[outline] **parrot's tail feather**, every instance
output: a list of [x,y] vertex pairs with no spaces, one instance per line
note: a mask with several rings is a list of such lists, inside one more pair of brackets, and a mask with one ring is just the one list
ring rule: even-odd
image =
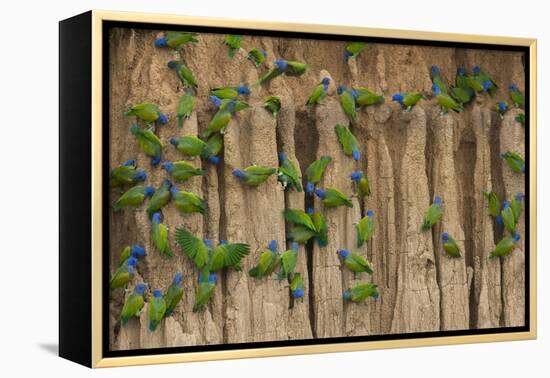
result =
[[194,304],[192,309],[193,313],[195,313],[199,311],[200,311],[201,307],[201,306]]
[[180,116],[178,118],[178,127],[181,128],[183,127],[183,123],[184,117]]
[[256,267],[251,269],[250,268],[249,272],[248,272],[251,277],[258,277],[259,273],[258,268]]
[[122,318],[121,319],[121,325],[124,326],[127,324],[129,319],[124,317]]

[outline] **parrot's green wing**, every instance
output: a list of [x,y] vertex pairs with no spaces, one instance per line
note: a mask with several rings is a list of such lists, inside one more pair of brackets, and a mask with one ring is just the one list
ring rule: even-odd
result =
[[369,217],[365,216],[358,222],[356,226],[357,236],[357,247],[361,247],[364,243],[370,239],[374,231],[375,224],[373,220]]
[[214,156],[218,155],[221,150],[223,147],[224,142],[223,135],[219,133],[215,133],[210,136],[206,142],[206,148],[209,154]]
[[149,331],[155,331],[158,325],[164,317],[166,310],[166,303],[163,297],[153,298],[150,303],[149,308]]
[[127,324],[128,320],[133,317],[137,317],[144,305],[144,301],[143,296],[135,293],[131,293],[128,297],[123,307],[121,314],[121,322],[123,326]]
[[341,105],[345,113],[353,124],[356,120],[356,107],[355,100],[351,93],[350,94],[347,90],[341,93],[340,97]]
[[444,243],[443,242],[443,247],[447,254],[451,257],[457,258],[461,256],[459,247],[455,240],[451,237],[449,237],[448,242]]
[[441,218],[442,214],[442,207],[435,204],[432,204],[428,209],[426,213],[422,227],[422,230],[425,231],[429,229]]
[[315,226],[316,232],[316,236],[318,240],[320,246],[326,246],[328,243],[328,227],[324,216],[321,212],[317,212],[310,216]]
[[488,202],[488,206],[490,215],[496,218],[499,214],[501,205],[497,195],[493,192],[485,192],[484,190],[483,194],[487,200]]
[[317,231],[315,226],[310,216],[301,209],[292,209],[288,208],[284,210],[284,215],[286,220],[298,225],[302,225],[309,229],[313,231]]
[[291,249],[284,252],[281,257],[281,261],[283,268],[284,273],[287,275],[293,272],[296,266],[297,262],[297,251]]
[[321,158],[311,163],[308,167],[305,172],[308,182],[315,183],[319,182],[325,170],[328,165],[333,159],[329,156],[322,156]]
[[209,257],[207,248],[203,241],[195,236],[191,233],[185,229],[177,228],[175,234],[175,239],[184,252],[189,258],[193,260],[197,267],[200,269],[204,267]]
[[233,243],[231,244],[227,244],[220,246],[226,250],[225,257],[225,266],[230,267],[238,267],[242,259],[250,253],[250,247],[248,244],[240,243]]
[[306,106],[311,106],[320,102],[325,96],[326,98],[326,93],[322,84],[316,86],[306,102]]
[[172,284],[167,291],[165,296],[166,308],[165,317],[170,316],[177,305],[181,300],[183,296],[184,292],[183,287],[179,287],[178,285]]
[[513,249],[515,245],[515,240],[511,237],[505,237],[499,241],[494,250],[490,253],[489,258],[493,258],[501,256],[503,257],[508,255]]
[[364,42],[352,42],[348,44],[347,44],[345,48],[345,50],[349,53],[349,57],[354,57],[358,56],[361,51],[365,48],[367,44]]
[[302,287],[303,289],[303,279],[300,273],[295,273],[291,281],[290,285],[290,289],[291,291],[295,291],[297,288]]
[[358,149],[358,143],[355,137],[348,128],[343,126],[339,124],[335,124],[335,129],[338,139],[343,148],[344,152],[347,156],[352,156],[353,151]]
[[367,272],[367,273],[372,275],[374,272],[367,259],[363,256],[356,253],[353,253],[351,256],[355,262]]
[[291,181],[287,183],[294,187],[296,191],[301,192],[302,188],[300,175],[298,169],[292,160],[286,158],[281,164],[279,168],[279,173],[280,181]]
[[511,207],[506,207],[508,208],[503,209],[501,213],[502,219],[504,224],[506,228],[509,232],[513,233],[515,232],[516,224],[515,217],[513,211]]
[[179,98],[177,115],[178,119],[178,127],[182,128],[184,120],[190,117],[192,113],[194,108],[195,98],[192,94],[184,94]]
[[281,107],[281,103],[279,98],[275,96],[269,96],[264,99],[263,107],[270,111],[275,117],[279,111]]
[[298,243],[304,244],[309,240],[316,235],[316,232],[304,226],[299,225],[291,228],[289,232],[289,237],[294,241]]
[[245,172],[250,174],[257,175],[265,176],[266,175],[268,176],[273,174],[277,171],[276,170],[275,168],[259,166],[250,166],[246,168],[245,167]]

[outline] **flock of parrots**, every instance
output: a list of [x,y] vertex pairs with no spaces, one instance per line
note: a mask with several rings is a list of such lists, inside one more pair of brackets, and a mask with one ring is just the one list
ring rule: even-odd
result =
[[[168,239],[169,227],[162,222],[161,209],[171,201],[182,214],[194,213],[207,214],[207,203],[195,193],[178,188],[171,182],[183,183],[206,172],[186,161],[164,162],[160,165],[169,177],[156,188],[138,184],[147,179],[146,171],[137,168],[136,160],[129,160],[110,172],[110,187],[121,194],[112,207],[114,214],[126,207],[139,207],[147,201],[146,211],[151,223],[151,240],[161,256],[168,258],[173,256]],[[200,137],[189,135],[171,138],[170,142],[188,161],[198,157],[212,164],[219,164],[224,132],[235,113],[253,107],[243,100],[252,90],[280,76],[301,76],[309,69],[307,63],[277,59],[271,68],[250,87],[243,85],[210,89],[209,97],[217,111]],[[286,208],[283,216],[289,224],[290,249],[280,252],[276,241],[272,240],[264,251],[260,253],[256,266],[247,273],[258,280],[275,274],[278,281],[288,281],[291,297],[296,301],[304,296],[304,283],[300,273],[296,272],[299,244],[314,242],[322,248],[328,244],[328,230],[324,215],[310,208],[306,210]],[[355,171],[349,174],[356,190],[351,197],[336,188],[316,187],[333,158],[324,155],[309,165],[305,171],[306,188],[302,188],[302,176],[295,162],[280,151],[278,167],[251,166],[233,170],[232,175],[244,185],[256,188],[274,174],[285,190],[303,191],[321,201],[325,208],[353,207],[352,196],[363,198],[370,195],[369,180],[363,171]],[[241,262],[250,252],[250,245],[243,243],[229,243],[223,240],[216,245],[209,239],[203,239],[182,228],[176,228],[175,240],[182,251],[200,270],[193,312],[201,311],[207,304],[215,289],[219,271],[226,269],[241,270]],[[437,66],[431,66],[432,92],[444,113],[450,109],[459,113],[475,96],[487,93],[492,96],[497,89],[496,83],[476,66],[469,76],[463,67],[458,69],[454,86],[447,86]],[[143,152],[150,157],[154,168],[160,163],[163,146],[155,131],[156,126],[168,124],[168,117],[154,103],[140,103],[131,107],[124,115],[136,117],[136,124],[129,129]],[[519,239],[516,228],[522,209],[523,194],[519,193],[514,199],[501,202],[494,192],[484,192],[490,213],[508,232],[490,254],[489,258],[508,256]],[[164,294],[158,289],[152,291],[148,310],[149,330],[154,331],[163,318],[170,316],[182,298],[184,291],[182,274],[178,271]],[[183,93],[179,99],[177,111],[178,127],[182,128],[185,120],[193,113],[197,83],[190,68],[181,60],[171,60],[168,65],[183,83]],[[347,88],[341,84],[337,90],[343,110],[352,124],[356,121],[356,111],[360,108],[384,103],[384,97],[364,87]],[[146,255],[144,248],[135,245],[125,247],[120,257],[119,266],[110,279],[111,291],[121,288],[126,289],[135,274],[139,260]],[[146,284],[138,283],[125,301],[120,316],[121,324],[125,325],[131,318],[140,316],[148,289]],[[263,49],[254,48],[247,53],[241,47],[243,35],[227,35],[224,40],[230,59],[242,50],[258,69],[266,62],[267,54]],[[157,48],[172,48],[177,55],[187,43],[198,43],[197,33],[168,32],[153,42]],[[365,273],[372,275],[374,271],[368,260],[359,253],[341,249],[337,253],[345,267],[356,276]],[[347,125],[335,124],[335,134],[345,155],[358,162],[361,157],[359,144]],[[342,294],[345,301],[361,302],[370,297],[377,299],[379,295],[376,284],[365,282],[348,289]],[[374,212],[370,209],[356,225],[357,249],[370,240],[375,230]],[[444,209],[442,198],[435,196],[433,203],[427,210],[420,231],[427,232],[441,219]],[[395,93],[391,98],[409,112],[424,97],[420,92]],[[328,93],[330,78],[325,77],[313,90],[306,103],[308,107],[321,103]],[[460,248],[451,235],[444,231],[441,235],[445,254],[452,259],[461,257]],[[501,155],[513,171],[521,175],[525,169],[525,162],[519,154],[509,151]],[[344,61],[357,57],[367,44],[353,41],[345,47]],[[270,94],[261,105],[275,117],[281,106],[280,99]],[[524,107],[524,96],[515,85],[510,85],[510,98],[517,107]],[[495,106],[501,116],[509,107],[504,101]],[[515,118],[524,125],[524,114]]]

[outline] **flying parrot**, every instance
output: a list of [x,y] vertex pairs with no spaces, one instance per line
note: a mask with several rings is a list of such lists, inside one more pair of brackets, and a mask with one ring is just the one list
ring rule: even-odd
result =
[[192,72],[186,64],[182,61],[177,60],[173,60],[168,63],[168,67],[174,70],[184,86],[193,88],[197,88],[197,83]]
[[522,125],[525,126],[525,114],[523,113],[519,114],[515,117],[515,119],[516,121]]
[[174,277],[171,286],[167,290],[164,298],[166,305],[165,318],[171,315],[176,307],[182,299],[184,292],[182,281],[183,281],[183,276],[181,272],[177,272]]
[[208,273],[206,271],[200,273],[198,281],[199,281],[199,285],[196,292],[195,298],[195,302],[192,309],[194,313],[198,312],[205,308],[212,295],[214,291],[217,280],[217,273]]
[[524,96],[523,92],[521,92],[515,84],[511,84],[509,87],[510,93],[510,97],[515,106],[518,107],[523,108],[524,106]]
[[146,180],[147,176],[146,171],[136,169],[136,164],[135,160],[131,159],[120,165],[111,170],[110,175],[110,188],[119,188],[125,185],[134,184]]
[[208,270],[211,272],[217,272],[225,268],[231,268],[240,271],[241,269],[241,260],[250,253],[250,247],[248,244],[240,243],[234,243],[228,244],[225,240],[221,240],[218,246],[212,248],[207,244],[209,251],[209,255]]
[[347,249],[342,249],[337,251],[338,256],[342,258],[345,266],[352,272],[354,273],[354,279],[356,279],[357,274],[364,272],[370,274],[371,276],[374,272],[370,264],[366,258],[356,253],[350,253]]
[[159,107],[155,104],[151,103],[140,103],[132,106],[129,110],[124,113],[125,116],[134,116],[142,120],[148,124],[157,123],[161,125],[168,123],[168,118],[165,114],[161,112]]
[[355,161],[357,161],[360,159],[360,155],[358,143],[356,138],[348,128],[343,126],[339,124],[335,124],[335,130],[336,134],[346,156],[352,156]]
[[510,207],[512,210],[514,217],[515,222],[517,226],[517,224],[522,213],[523,207],[523,200],[524,196],[522,192],[518,192],[516,196],[510,202]]
[[214,96],[220,99],[235,99],[239,96],[248,96],[251,92],[249,87],[242,85],[234,87],[219,87],[211,89],[209,93],[210,96]]
[[177,243],[188,258],[192,260],[199,269],[203,269],[208,262],[210,253],[209,252],[209,247],[207,243],[211,244],[211,242],[204,243],[205,241],[197,237],[187,230],[182,228],[177,228],[175,234],[175,239]]
[[164,317],[166,310],[166,303],[160,290],[153,290],[153,297],[150,302],[148,307],[149,321],[149,329],[151,332],[155,331],[157,327]]
[[356,114],[356,106],[355,99],[352,93],[348,91],[346,87],[342,85],[340,85],[337,90],[338,95],[340,95],[340,101],[342,108],[352,123],[355,123],[357,115]]
[[356,58],[360,53],[365,48],[367,44],[364,42],[351,42],[346,45],[344,53],[344,57],[347,62],[350,58]]
[[204,175],[205,171],[199,168],[196,168],[191,164],[185,161],[178,161],[174,162],[166,161],[160,166],[177,182],[184,182],[195,176],[200,176]]
[[215,156],[207,143],[195,136],[191,135],[187,135],[180,137],[172,137],[169,142],[173,145],[184,155],[191,158],[199,156],[206,159],[210,162],[215,165],[219,164],[219,157]]
[[313,193],[315,188],[315,184],[317,184],[321,179],[324,173],[327,166],[333,159],[329,156],[323,156],[317,160],[313,161],[308,167],[305,172],[306,178],[307,179],[306,190],[307,193]]
[[156,39],[154,43],[156,47],[169,47],[175,49],[175,51],[180,51],[183,46],[187,43],[198,43],[198,39],[196,39],[197,33],[183,32],[177,32],[169,31],[171,32],[166,32],[165,36]]
[[121,323],[124,327],[130,319],[134,317],[139,318],[142,309],[144,305],[144,300],[143,296],[146,289],[146,285],[142,283],[138,283],[135,287],[133,292],[129,295],[124,304],[121,313]]
[[316,104],[319,104],[327,95],[328,87],[330,83],[330,78],[328,77],[324,77],[321,81],[319,85],[316,86],[306,102],[306,106],[312,106]]
[[467,82],[472,83],[473,81],[477,83],[477,88],[473,88],[476,92],[480,92],[478,89],[480,83],[482,88],[481,92],[487,92],[492,96],[498,87],[493,79],[486,73],[481,71],[480,66],[475,66],[472,70],[473,78]]
[[432,65],[430,69],[430,77],[432,81],[433,85],[437,85],[441,92],[441,93],[446,95],[448,92],[447,87],[443,79],[442,79],[440,70],[438,66],[434,65]]
[[487,191],[487,192],[483,191],[483,196],[487,199],[488,203],[489,214],[495,219],[500,216],[500,201],[496,193],[491,191],[491,192]]
[[278,154],[279,161],[278,176],[278,180],[283,186],[286,191],[287,188],[291,189],[295,189],[298,193],[302,191],[301,177],[301,173],[292,160],[291,161],[283,151]]
[[142,186],[134,186],[122,194],[117,201],[113,204],[113,211],[115,212],[119,211],[124,207],[138,207],[143,203],[145,199],[151,197],[155,191],[153,187],[149,186],[146,187]]
[[152,216],[151,223],[151,239],[159,251],[160,255],[164,257],[172,257],[173,255],[169,245],[168,236],[168,228],[165,224],[161,223],[161,218],[159,212],[155,212]]
[[524,173],[525,171],[525,162],[523,158],[517,153],[508,151],[502,154],[501,153],[501,158],[503,158],[511,169],[515,172],[518,173]]
[[297,242],[292,242],[291,248],[287,250],[281,254],[281,262],[280,266],[281,266],[280,270],[277,275],[278,281],[289,277],[294,271],[296,267],[298,255],[298,250],[299,246]]
[[279,98],[275,96],[269,96],[264,99],[263,106],[266,109],[270,112],[271,112],[273,116],[276,116],[279,111],[281,107],[281,103]]
[[497,112],[502,118],[508,109],[508,104],[504,101],[500,101],[496,104],[495,108]]
[[327,244],[327,227],[323,216],[319,213],[313,213],[312,209],[307,213],[300,209],[294,209],[288,208],[284,210],[284,216],[286,220],[293,223],[294,225],[290,230],[289,236],[296,242],[304,244],[313,237],[316,237],[321,247]]
[[422,231],[426,231],[430,229],[438,222],[441,217],[443,213],[442,206],[442,201],[440,197],[436,196],[432,205],[428,209],[425,215],[423,223],[421,229]]
[[511,234],[515,234],[516,225],[516,221],[513,210],[512,209],[508,200],[504,200],[503,203],[501,214],[502,220],[505,227]]
[[170,200],[170,190],[173,184],[169,180],[165,179],[154,193],[149,201],[147,209],[147,214],[151,220],[153,213],[158,211],[167,204]]
[[132,246],[126,246],[123,250],[119,258],[119,266],[126,265],[127,265],[128,260],[130,257],[134,257],[137,261],[141,257],[142,257],[146,256],[146,252],[144,248],[138,245],[134,245]]
[[135,271],[135,267],[138,261],[136,257],[131,256],[124,261],[110,277],[110,289],[113,290],[117,288],[126,287],[130,280],[134,275]]
[[249,274],[251,277],[260,278],[268,276],[278,267],[281,261],[281,258],[277,250],[277,244],[276,240],[272,240],[269,244],[267,249],[260,255],[257,266],[249,270]]
[[144,130],[140,129],[136,124],[130,128],[130,131],[136,138],[140,147],[145,154],[151,158],[152,166],[157,166],[161,159],[162,143],[158,137],[150,130]]
[[343,299],[346,301],[351,301],[357,303],[361,302],[370,297],[377,299],[379,298],[379,294],[377,290],[377,285],[370,283],[363,283],[355,286],[347,290],[343,294]]
[[256,67],[259,67],[265,60],[267,56],[267,52],[264,50],[260,48],[253,48],[248,52],[247,59],[248,59],[254,63]]
[[241,35],[226,35],[223,42],[227,47],[228,45],[228,56],[232,59],[237,51],[240,50],[243,38],[243,36]]
[[353,204],[347,196],[340,191],[334,188],[328,188],[324,190],[319,188],[315,189],[315,195],[320,199],[325,206],[333,208],[345,205],[350,208],[352,208]]
[[497,257],[504,257],[510,254],[510,253],[514,248],[516,244],[520,239],[519,234],[515,233],[511,236],[509,236],[502,238],[488,257],[489,259]]
[[354,99],[356,104],[360,107],[365,106],[365,107],[373,105],[381,104],[385,102],[385,99],[383,95],[379,95],[369,89],[365,87],[353,87],[350,92]]
[[277,169],[268,167],[256,166],[253,165],[248,167],[243,170],[239,169],[235,169],[232,171],[232,175],[239,179],[240,181],[249,186],[258,186],[263,183],[272,175],[276,173]]
[[392,101],[398,102],[407,112],[411,111],[414,106],[422,99],[424,99],[423,95],[417,92],[406,92],[402,93],[397,93],[392,96]]
[[440,88],[437,84],[433,84],[432,89],[433,93],[437,100],[437,101],[441,108],[442,112],[446,113],[450,109],[458,113],[463,111],[463,107],[452,98],[448,95],[442,92]]
[[374,213],[372,210],[368,210],[367,215],[360,220],[356,225],[357,241],[357,247],[360,247],[372,237],[375,228],[375,224],[373,219]]
[[183,127],[184,120],[190,118],[194,108],[195,98],[192,94],[186,93],[179,98],[177,114],[178,122],[178,127]]
[[277,59],[274,63],[274,68],[272,69],[258,80],[254,85],[255,86],[262,85],[266,83],[283,74],[290,76],[300,76],[304,74],[308,69],[308,65],[305,63],[297,61],[289,61],[282,59]]
[[456,258],[462,257],[461,256],[459,247],[456,242],[447,232],[443,232],[442,234],[443,248],[449,257]]
[[355,183],[355,187],[357,195],[360,199],[361,199],[367,196],[370,196],[371,193],[370,186],[367,176],[361,171],[354,171],[351,175],[351,180]]
[[186,213],[200,213],[204,215],[206,212],[206,202],[196,194],[189,191],[180,191],[176,186],[172,186],[170,191],[176,208],[181,212]]
[[300,273],[294,273],[290,282],[290,286],[289,286],[292,298],[296,300],[304,297],[304,284],[303,279]]

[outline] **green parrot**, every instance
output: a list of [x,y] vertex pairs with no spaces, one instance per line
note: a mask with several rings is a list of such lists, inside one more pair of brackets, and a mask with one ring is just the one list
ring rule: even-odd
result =
[[277,279],[280,280],[287,278],[293,273],[296,267],[298,256],[298,250],[299,246],[297,242],[291,242],[291,248],[287,250],[281,254],[281,266],[280,270],[277,275]]
[[283,185],[284,189],[294,189],[298,192],[302,192],[301,173],[292,160],[289,159],[283,151],[278,154],[279,161],[278,176],[278,181]]
[[182,298],[184,293],[183,284],[182,285],[183,276],[181,272],[177,272],[174,277],[171,285],[166,292],[164,298],[166,305],[165,317],[170,316],[173,312],[176,306],[178,305]]
[[501,153],[501,158],[503,158],[511,169],[515,172],[518,173],[524,173],[525,171],[525,162],[523,158],[517,153],[508,151],[502,154]]
[[[221,106],[209,123],[206,129],[203,133],[203,137],[207,138],[213,134],[218,132],[223,134],[225,130],[232,118],[232,114],[237,104],[237,100],[229,100],[229,102],[223,106]],[[210,98],[213,99],[218,97]],[[217,100],[221,103],[219,99]]]
[[344,53],[344,57],[347,62],[350,58],[356,58],[360,53],[365,48],[367,44],[364,42],[351,42],[346,45]]
[[279,98],[275,96],[269,96],[264,99],[263,106],[266,109],[270,112],[271,112],[273,116],[276,116],[279,111],[281,107],[281,103]]
[[260,48],[253,48],[248,52],[247,59],[248,59],[254,63],[256,67],[259,67],[265,60],[267,56],[267,52],[264,50]]
[[190,118],[194,108],[195,98],[192,94],[186,93],[179,98],[177,115],[178,121],[178,127],[183,127],[184,120]]
[[360,158],[360,153],[358,143],[356,138],[348,128],[343,126],[339,124],[335,124],[335,130],[336,134],[346,156],[351,156],[357,162]]
[[[473,78],[467,82],[471,84],[471,88],[478,92],[487,92],[492,96],[498,87],[493,79],[486,73],[481,71],[480,66],[475,66],[472,70]],[[483,88],[479,91],[479,85]]]
[[308,208],[308,212],[316,228],[316,232],[315,239],[320,247],[325,247],[328,243],[328,228],[325,217],[322,213],[318,212],[313,212],[314,209]]
[[170,190],[173,184],[168,180],[164,180],[159,187],[152,196],[149,202],[147,209],[148,218],[152,218],[153,214],[158,211],[167,204],[170,200]]
[[328,88],[330,82],[330,78],[328,77],[324,77],[321,81],[319,85],[316,86],[306,102],[306,106],[310,107],[314,105],[318,104],[327,96]]
[[422,231],[426,231],[431,229],[439,220],[443,214],[442,205],[442,201],[440,197],[436,196],[432,205],[428,209],[425,215],[421,229]]
[[175,51],[180,51],[183,46],[188,43],[198,43],[198,39],[194,38],[198,35],[197,33],[183,32],[178,32],[170,31],[166,32],[165,36],[156,39],[154,43],[156,47],[169,47],[175,49]]
[[397,93],[392,96],[392,100],[397,102],[409,113],[415,105],[422,99],[424,99],[423,95],[417,92],[406,92],[402,93]]
[[152,166],[157,166],[161,159],[162,147],[162,143],[158,137],[150,130],[144,130],[140,129],[137,125],[133,125],[130,129],[130,131],[136,138],[140,147],[145,154],[151,158]]
[[122,194],[117,201],[113,204],[113,211],[115,212],[119,211],[124,207],[138,207],[144,202],[145,198],[151,197],[154,193],[154,188],[150,186],[145,187],[143,186],[134,186]]
[[260,278],[266,277],[273,273],[275,269],[277,269],[281,262],[281,258],[277,250],[277,244],[276,240],[272,240],[269,244],[267,249],[260,255],[257,266],[249,270],[249,274],[251,277]]
[[376,93],[365,87],[353,87],[350,92],[354,99],[356,104],[360,107],[365,106],[365,107],[373,105],[381,104],[385,102],[385,99],[383,95],[377,95]]
[[328,188],[324,190],[319,188],[315,189],[315,195],[320,199],[325,206],[333,208],[341,206],[346,206],[352,209],[353,204],[347,196],[340,191],[334,188]]
[[[457,69],[457,73],[455,81],[455,86],[451,88],[451,96],[457,101],[462,104],[468,103],[472,100],[476,93],[470,84],[471,78],[467,76],[465,68],[462,66]],[[474,79],[475,84],[476,83]]]
[[379,294],[377,290],[377,285],[370,283],[361,283],[363,284],[358,284],[352,288],[346,290],[343,294],[343,299],[346,301],[351,301],[355,303],[361,302],[370,297],[377,299],[379,298]]
[[191,135],[187,135],[180,137],[172,137],[169,142],[173,145],[184,155],[191,158],[199,156],[208,160],[213,164],[219,164],[219,157],[215,156],[208,143],[195,136]]
[[438,66],[434,65],[432,65],[430,71],[430,77],[432,81],[433,85],[437,85],[440,89],[441,93],[446,95],[448,92],[447,87],[443,79],[442,79],[440,70]]
[[337,250],[337,254],[343,259],[344,264],[350,271],[354,273],[354,280],[359,273],[365,272],[371,275],[375,272],[373,270],[370,265],[370,264],[366,258],[356,253],[351,253],[345,249]]
[[240,243],[234,243],[228,244],[225,240],[221,240],[218,246],[212,248],[212,242],[208,239],[204,241],[208,248],[209,252],[208,270],[211,272],[217,272],[225,268],[231,268],[238,271],[241,271],[241,260],[250,253],[250,247],[248,244]]
[[300,298],[303,300],[304,294],[304,284],[303,279],[300,273],[294,273],[290,282],[290,286],[289,286],[292,298],[296,300]]
[[227,47],[228,45],[228,56],[232,59],[235,55],[238,50],[240,50],[243,38],[243,36],[241,35],[226,35],[223,42]]
[[368,178],[362,171],[354,171],[351,175],[351,180],[354,182],[356,191],[358,198],[362,199],[367,196],[370,196],[371,192],[369,183]]
[[136,257],[131,256],[126,259],[117,269],[110,277],[110,289],[111,291],[118,288],[126,287],[130,280],[135,274],[135,267],[138,261]]
[[274,68],[272,69],[258,80],[253,86],[257,86],[265,84],[277,77],[284,74],[287,76],[300,76],[304,74],[307,70],[309,68],[307,64],[302,62],[296,61],[289,61],[282,59],[277,59],[274,63]]
[[176,186],[172,186],[170,191],[176,208],[181,212],[186,213],[200,213],[204,215],[206,212],[206,202],[201,198],[197,195],[191,192],[187,191],[180,191]]
[[474,95],[474,93],[471,89],[467,88],[466,89],[458,87],[451,87],[450,90],[450,94],[452,98],[460,104],[463,105],[469,103],[472,99]]
[[518,192],[516,196],[510,202],[510,207],[512,210],[514,217],[515,222],[517,226],[517,224],[522,213],[523,207],[523,198],[524,196],[522,192]]
[[489,213],[493,218],[497,218],[500,214],[500,201],[496,193],[491,191],[492,192],[486,191],[488,192],[482,191],[483,195],[484,195],[488,202],[488,205]]
[[514,118],[514,119],[523,126],[525,126],[525,114],[523,113],[519,114]]
[[454,239],[446,232],[442,233],[443,248],[449,257],[456,258],[462,257],[461,256],[459,247]]
[[146,289],[146,285],[142,283],[138,283],[135,287],[133,292],[129,295],[124,304],[121,313],[121,322],[122,326],[125,326],[131,318],[135,317],[139,318],[144,304],[144,300],[143,296]]
[[234,87],[219,87],[211,89],[209,93],[210,96],[214,96],[220,99],[235,99],[240,96],[248,96],[251,92],[249,87],[242,85]]
[[129,246],[128,244],[123,250],[119,258],[119,266],[127,266],[129,262],[129,258],[132,257],[136,258],[135,263],[136,261],[136,264],[140,257],[143,257],[147,255],[145,249],[138,245]]
[[210,247],[201,239],[197,237],[187,230],[182,228],[177,228],[175,234],[175,239],[177,243],[180,247],[186,256],[194,262],[198,269],[203,269],[206,265],[208,263],[210,254],[209,249]]
[[166,302],[160,290],[153,290],[153,297],[150,302],[148,310],[149,318],[149,331],[154,332],[164,317],[166,310]]
[[193,88],[197,88],[197,83],[192,72],[186,64],[182,61],[177,60],[173,60],[168,63],[168,67],[174,70],[184,86]]
[[505,200],[504,202],[503,200],[503,205],[501,213],[501,217],[504,225],[507,230],[512,234],[516,233],[515,232],[516,226],[516,219],[514,213],[514,212],[511,207],[509,201]]
[[310,215],[300,209],[296,209],[286,208],[283,213],[286,220],[294,224],[290,231],[290,237],[296,242],[304,244],[310,239],[316,235],[317,235],[319,231]]
[[510,93],[510,98],[516,107],[523,108],[524,106],[524,96],[523,92],[521,92],[515,84],[511,84],[509,87]]
[[256,166],[253,165],[248,167],[243,170],[239,169],[234,169],[232,172],[233,175],[246,185],[255,187],[263,183],[272,175],[277,172],[277,169],[268,167]]
[[357,239],[357,247],[360,247],[372,237],[375,228],[375,224],[373,219],[374,213],[372,210],[368,210],[367,215],[360,220],[356,225]]
[[502,238],[488,257],[490,259],[497,257],[504,257],[510,254],[510,253],[514,248],[516,244],[520,239],[519,234],[515,233],[511,236],[509,236]]
[[161,223],[160,214],[159,212],[155,212],[152,216],[151,223],[151,239],[155,245],[159,252],[162,257],[172,257],[173,255],[172,251],[169,245],[168,236],[168,228],[165,224]]
[[333,159],[329,156],[323,156],[317,160],[313,161],[308,167],[305,172],[307,182],[306,187],[306,193],[313,193],[315,188],[315,184],[319,183],[328,165]]
[[161,166],[161,168],[166,170],[167,173],[177,182],[184,182],[195,176],[203,176],[206,172],[200,168],[196,168],[191,164],[185,161],[179,161],[173,162],[165,161]]
[[346,87],[342,85],[340,85],[337,90],[338,95],[340,95],[340,101],[342,108],[344,112],[348,117],[352,123],[355,123],[357,115],[356,112],[356,106],[355,99],[352,93],[348,91]]
[[157,122],[162,125],[166,124],[168,122],[168,118],[165,114],[161,112],[159,107],[155,104],[151,103],[140,103],[132,106],[129,110],[124,113],[125,116],[134,116],[142,120],[148,124],[156,123]]
[[120,165],[111,170],[109,179],[110,188],[119,188],[125,185],[134,184],[146,180],[147,174],[142,170],[136,170],[137,166],[135,160],[131,159]]
[[441,92],[441,89],[435,83],[432,87],[433,92],[442,111],[445,113],[450,109],[458,113],[464,111],[463,107],[447,94]]
[[195,296],[195,302],[192,309],[194,313],[198,312],[204,309],[214,292],[217,280],[217,273],[210,273],[206,270],[201,272],[198,279],[199,283]]

